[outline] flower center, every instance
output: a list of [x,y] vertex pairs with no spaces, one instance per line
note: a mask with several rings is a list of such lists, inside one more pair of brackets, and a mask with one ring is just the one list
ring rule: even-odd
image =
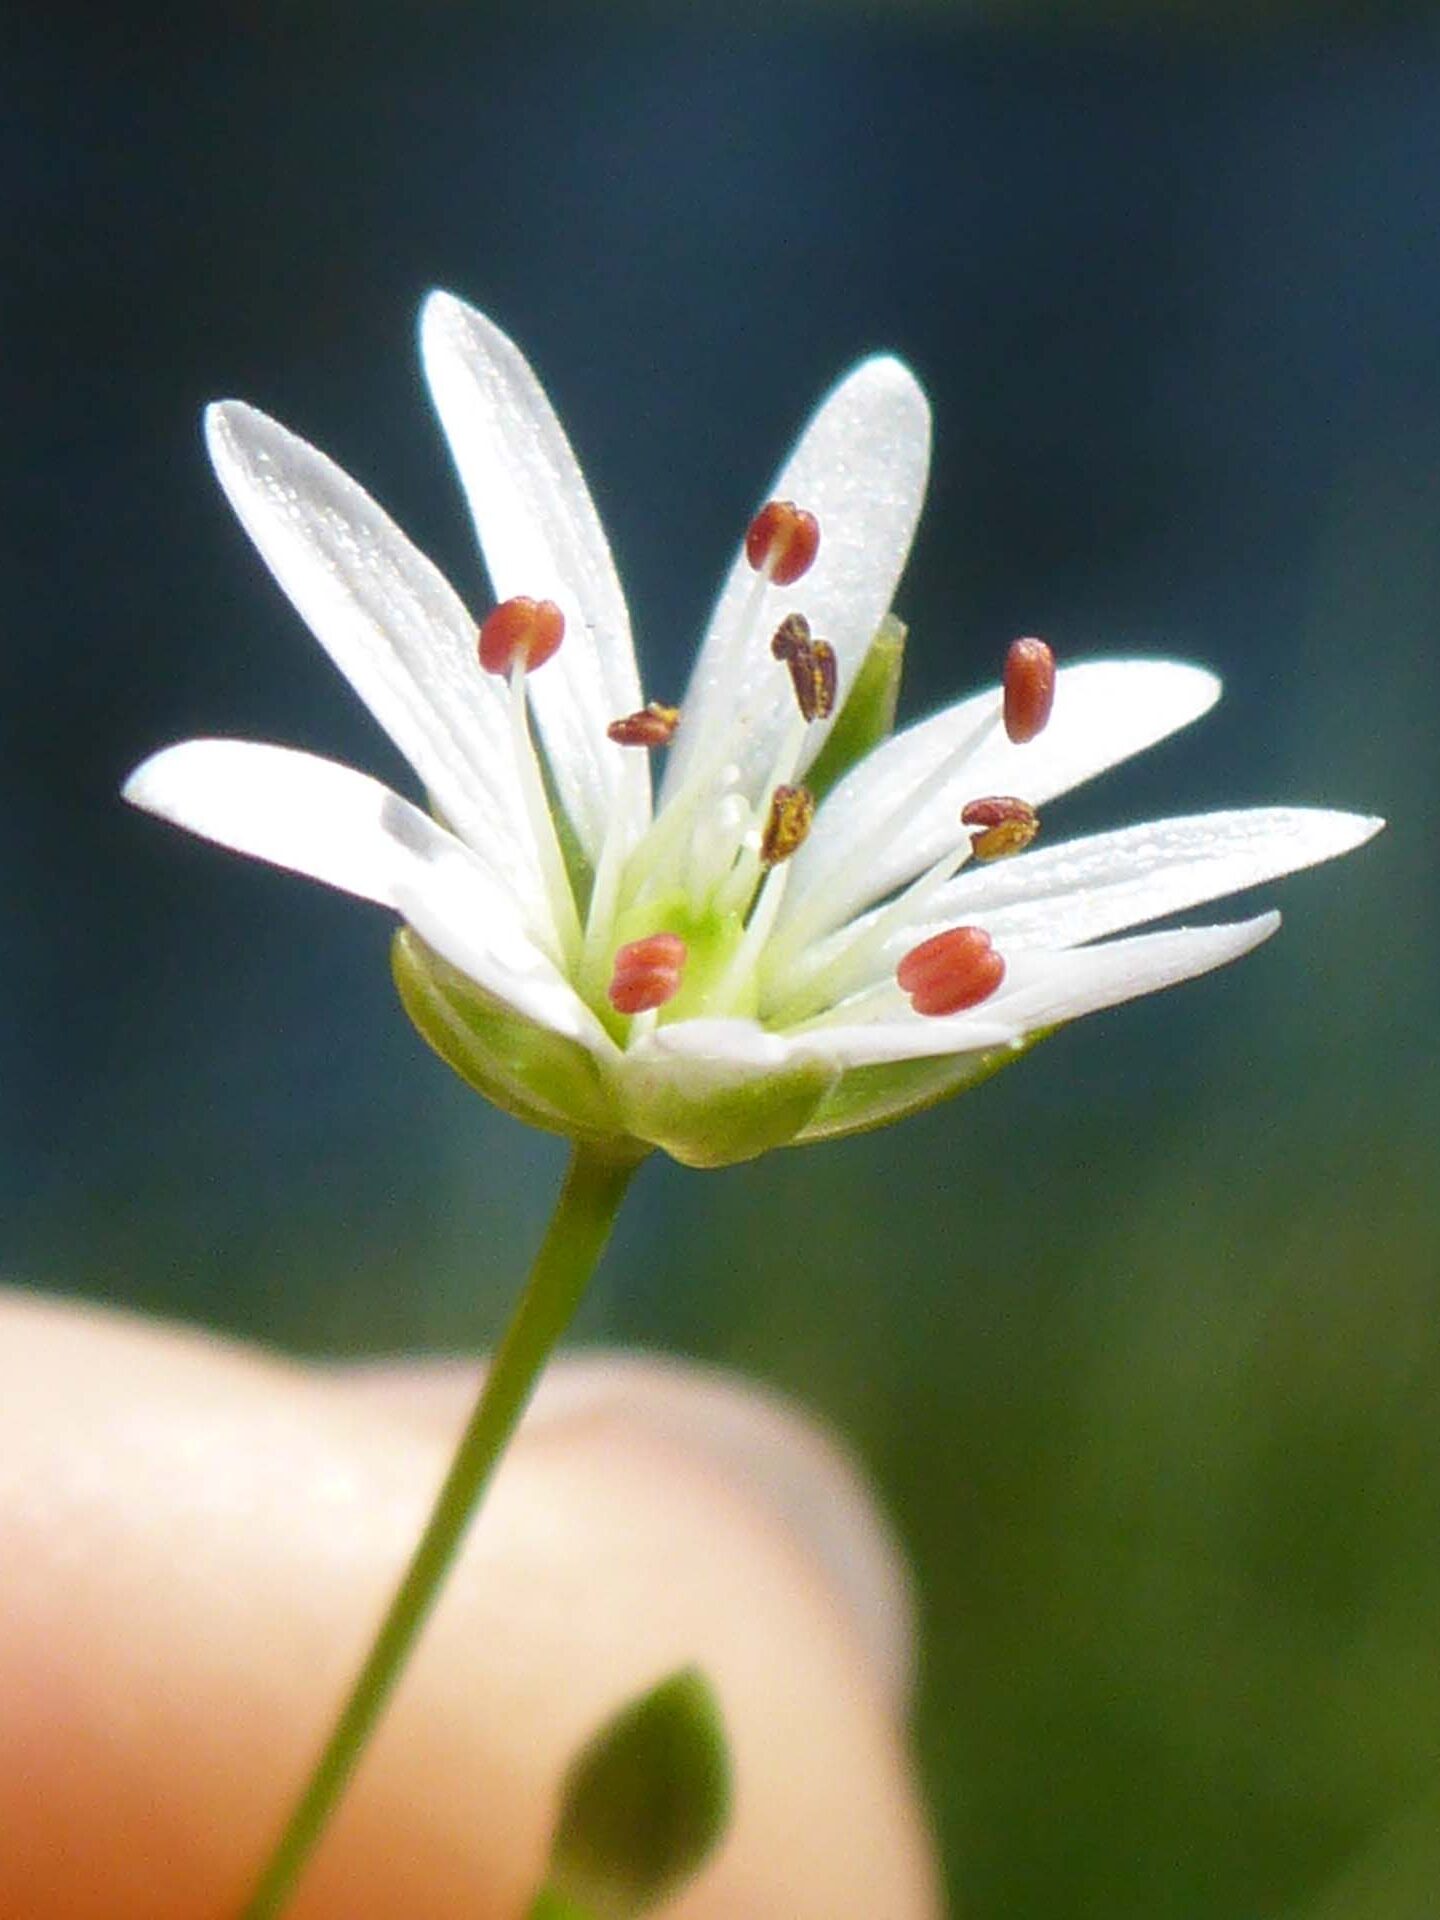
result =
[[[718,1012],[719,988],[728,978],[745,937],[745,924],[738,916],[697,907],[688,894],[679,889],[631,907],[618,917],[612,932],[614,951],[603,1006],[597,1009],[619,1039],[627,1029],[615,1027],[614,1015],[657,1009],[659,1025]],[[639,964],[650,964],[653,942],[674,942],[669,990],[643,1008],[623,1004],[628,995],[621,977]],[[742,1003],[725,1010],[754,1016],[756,1001],[753,991]]]
[[[565,617],[556,603],[519,596],[496,607],[479,628],[480,665],[508,679],[515,755],[561,950],[551,953],[621,1043],[657,1024],[702,1016],[764,1017],[782,1025],[874,1016],[901,990],[919,1015],[941,1016],[979,1005],[1004,981],[1005,963],[980,926],[956,926],[923,941],[887,970],[884,957],[902,928],[922,923],[926,908],[970,857],[989,862],[1023,851],[1038,833],[1039,817],[1027,801],[1004,794],[973,799],[961,811],[960,826],[972,829],[891,899],[812,946],[805,908],[790,917],[780,954],[771,941],[790,876],[789,862],[811,832],[816,798],[799,780],[811,726],[834,716],[839,691],[837,655],[799,609],[786,613],[772,631],[768,652],[788,675],[795,708],[758,791],[744,789],[739,767],[727,762],[730,739],[742,740],[759,712],[738,711],[714,749],[697,748],[682,783],[627,859],[616,844],[606,846],[583,932],[529,726],[526,676],[552,658],[564,637]],[[770,588],[795,584],[815,562],[821,533],[814,515],[788,501],[770,501],[749,524],[744,552],[757,577],[735,625],[719,644],[716,670],[747,683],[743,667]],[[1054,657],[1046,642],[1029,636],[1012,642],[1006,656],[1000,701],[906,798],[907,813],[929,804],[1001,724],[1013,745],[1032,741],[1049,721],[1057,681]],[[607,724],[608,740],[623,750],[667,748],[681,723],[680,710],[653,700]],[[867,824],[852,854],[863,863],[900,823],[889,819]]]
[[620,1014],[631,1015],[658,1010],[678,995],[688,954],[687,942],[672,932],[659,932],[622,946],[616,953],[608,993],[609,1002]]
[[[685,958],[664,999],[637,1011],[669,1020],[705,1014],[754,1015],[759,1001],[755,970],[785,891],[784,865],[803,843],[814,815],[815,799],[797,779],[812,723],[832,717],[839,689],[835,649],[814,634],[803,612],[791,611],[773,628],[769,653],[786,670],[796,708],[758,791],[748,790],[727,754],[760,715],[747,709],[732,716],[730,729],[712,745],[698,743],[683,782],[631,853],[605,902],[595,890],[580,989],[609,1025],[616,1013],[630,1013],[628,979],[615,982],[634,963],[627,951],[664,932],[684,941]],[[816,516],[788,501],[770,501],[755,517],[746,533],[745,554],[757,577],[733,627],[720,644],[716,672],[740,672],[758,638],[770,588],[795,584],[811,568],[820,546]],[[668,746],[682,722],[679,710],[653,702],[608,724],[607,737],[621,748]],[[768,688],[756,697],[774,701]]]

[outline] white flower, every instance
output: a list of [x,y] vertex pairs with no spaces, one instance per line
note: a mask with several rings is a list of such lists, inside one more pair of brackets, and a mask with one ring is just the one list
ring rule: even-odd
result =
[[[512,343],[481,315],[440,292],[425,303],[421,332],[425,372],[471,508],[496,600],[553,601],[564,615],[565,640],[548,664],[500,678],[480,669],[475,617],[375,502],[324,456],[248,405],[225,401],[207,412],[210,456],[234,509],[293,603],[424,784],[429,813],[358,772],[297,750],[233,740],[195,740],[156,753],[126,784],[127,799],[193,831],[384,905],[402,916],[395,964],[403,1000],[429,1040],[469,1081],[532,1123],[634,1152],[656,1144],[690,1164],[717,1164],[878,1124],[974,1082],[1059,1023],[1215,968],[1267,938],[1279,916],[1104,941],[1104,937],[1355,848],[1381,823],[1340,812],[1279,808],[1174,819],[967,865],[966,802],[1016,794],[1037,808],[1200,716],[1219,696],[1216,678],[1193,666],[1144,659],[1079,664],[1059,672],[1050,723],[1025,745],[1008,738],[993,689],[887,738],[886,620],[920,509],[928,465],[929,408],[911,373],[888,356],[862,361],[823,401],[765,499],[794,502],[819,522],[819,556],[788,586],[739,554],[724,586],[692,677],[656,800],[646,752],[608,738],[607,727],[644,706],[625,603],[600,522],[566,439],[533,373]],[[907,953],[957,925],[986,931],[1004,975],[974,1006],[938,1016],[916,1012],[895,977]],[[840,714],[807,720],[771,638],[794,612],[834,650]],[[768,868],[760,856],[775,789],[804,783],[826,790],[802,845]],[[641,967],[640,1012],[626,1014],[625,966]],[[659,932],[678,937],[656,949],[625,950]]]

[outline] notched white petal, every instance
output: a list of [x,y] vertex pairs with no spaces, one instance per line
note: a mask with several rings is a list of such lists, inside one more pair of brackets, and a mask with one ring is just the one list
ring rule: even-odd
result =
[[122,794],[129,803],[228,848],[315,879],[378,904],[395,908],[397,884],[415,865],[459,844],[428,816],[372,778],[324,758],[272,745],[232,739],[197,739],[166,748],[147,759],[127,780]]
[[866,948],[863,935],[887,910],[866,914],[830,940],[833,949],[850,940],[855,960],[832,959],[826,978],[835,997],[851,994],[891,975],[902,952],[956,923],[982,925],[1003,952],[1080,945],[1269,881],[1348,852],[1371,838],[1384,825],[1379,819],[1323,809],[1269,808],[1222,812],[1149,823],[1050,847],[1040,846],[1014,859],[973,866],[927,898],[911,920],[895,925],[880,948]]
[[420,333],[424,372],[467,499],[497,601],[521,594],[557,602],[566,615],[566,639],[559,653],[530,683],[531,697],[545,738],[557,786],[592,863],[612,821],[630,843],[648,818],[648,777],[644,756],[618,753],[604,737],[608,722],[641,706],[641,695],[626,605],[603,527],[569,442],[535,374],[513,342],[482,314],[445,292],[435,292],[423,304]]
[[272,745],[232,740],[195,740],[162,750],[139,767],[123,788],[127,801],[227,847],[310,877],[396,911],[455,966],[527,1017],[591,1046],[614,1052],[606,1034],[525,931],[517,903],[462,843],[420,810],[370,777],[319,757]]
[[778,952],[819,937],[919,873],[963,839],[958,815],[967,801],[990,794],[1014,794],[1039,807],[1202,716],[1219,697],[1220,683],[1211,672],[1185,663],[1129,660],[1085,663],[1060,670],[1050,724],[1038,738],[1019,747],[1008,740],[1000,723],[1000,689],[988,690],[898,734],[861,762],[825,800],[806,845],[794,859],[790,888],[776,933]]
[[1193,978],[1242,956],[1273,934],[1281,923],[1279,913],[1271,912],[1240,923],[1148,934],[1099,946],[1054,952],[1031,951],[1008,958],[1005,980],[994,996],[973,1010],[943,1018],[926,1018],[899,1010],[889,1018],[848,1026],[839,1021],[822,1029],[826,1040],[847,1067],[937,1057],[1018,1044],[1032,1034]]
[[1007,981],[996,998],[996,1015],[1013,1023],[1021,1033],[1029,1033],[1180,983],[1238,959],[1272,936],[1282,923],[1279,912],[1270,911],[1241,922],[1147,934],[1055,954],[1020,954],[1007,964]]
[[[728,576],[684,699],[685,722],[670,758],[662,794],[673,795],[700,753],[709,762],[735,761],[750,791],[765,777],[796,710],[784,675],[770,654],[768,641],[782,617],[799,609],[836,652],[842,699],[882,618],[890,609],[923,501],[929,463],[930,419],[927,398],[909,370],[892,356],[876,356],[859,363],[823,400],[763,499],[789,499],[815,514],[820,526],[820,552],[811,570],[791,587],[756,590],[757,577],[741,550]],[[807,761],[822,745],[829,723],[816,723],[807,731]]]
[[1048,848],[1037,848],[1014,860],[969,869],[939,893],[917,938],[934,926],[965,920],[982,924],[1002,950],[1079,944],[1182,911],[1342,855],[1367,842],[1384,824],[1379,819],[1323,809],[1266,808],[1222,812],[1150,823]]
[[519,791],[502,692],[478,667],[475,622],[447,582],[369,495],[328,458],[264,414],[241,402],[222,402],[206,410],[206,436],[217,475],[237,515],[301,616],[418,775],[445,817],[469,843],[480,847],[519,894],[537,889],[534,849]]

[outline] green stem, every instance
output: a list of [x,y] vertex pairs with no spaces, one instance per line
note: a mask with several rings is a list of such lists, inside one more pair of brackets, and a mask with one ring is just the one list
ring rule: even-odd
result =
[[242,1912],[242,1920],[274,1920],[283,1910],[305,1864],[324,1829],[412,1651],[473,1516],[528,1401],[543,1366],[571,1318],[598,1263],[637,1162],[603,1157],[577,1142],[552,1221],[510,1323],[488,1369],[482,1389],[421,1538],[342,1711],[252,1897]]

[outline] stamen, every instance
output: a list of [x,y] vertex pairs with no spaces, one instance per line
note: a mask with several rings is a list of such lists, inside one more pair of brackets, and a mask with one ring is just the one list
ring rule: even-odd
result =
[[1050,717],[1055,691],[1056,669],[1053,652],[1043,640],[1032,636],[1013,640],[1006,657],[1003,678],[1003,705],[1005,730],[1012,743],[1023,744],[1033,740],[1045,727]]
[[560,646],[565,630],[565,615],[553,600],[537,601],[529,596],[515,596],[495,606],[479,628],[479,659],[484,671],[508,676],[518,659],[528,671],[535,671],[551,659]]
[[[989,707],[973,728],[933,766],[916,787],[900,795],[862,826],[849,850],[850,862],[857,868],[867,866],[887,848],[901,819],[919,816],[984,745],[1001,723],[1001,709],[998,705]],[[826,889],[816,888],[793,910],[766,960],[777,968],[777,976],[791,977],[823,923],[827,912]],[[962,841],[958,850],[948,847],[934,866],[913,883],[901,900],[909,900],[913,894],[930,892],[955,874],[970,856],[970,847]],[[907,919],[913,917],[906,907],[901,909]]]
[[910,951],[900,962],[896,975],[899,986],[909,996],[913,1010],[923,1016],[942,1017],[972,1008],[993,995],[1005,976],[1005,963],[983,928],[964,926],[941,932]]
[[[773,585],[790,585],[812,566],[819,547],[819,526],[815,516],[786,501],[770,501],[755,517],[746,533],[745,554],[756,575],[735,614],[718,635],[718,654],[712,671],[718,684],[735,677],[750,689],[711,746],[696,740],[683,774],[631,856],[634,868],[657,878],[691,865],[690,890],[703,894],[695,872],[698,858],[693,848],[700,831],[696,818],[707,809],[714,783],[736,748],[772,703],[768,681],[750,681],[749,664]],[[737,839],[708,884],[712,888],[741,851]],[[804,746],[803,724],[798,743],[789,753],[785,765],[793,772]],[[746,899],[755,880],[750,874]]]
[[971,836],[971,852],[977,859],[988,862],[1014,855],[1029,846],[1039,832],[1040,820],[1033,807],[1023,800],[1007,796],[995,796],[972,801],[961,811],[962,824],[983,829]]
[[762,508],[751,523],[746,535],[745,550],[750,565],[777,586],[790,586],[808,571],[816,558],[820,536],[818,522],[814,515],[789,501],[771,501]]
[[523,802],[534,839],[563,964],[571,964],[581,948],[581,929],[574,895],[529,724],[526,655],[516,651],[508,673],[508,703],[512,748]]
[[834,710],[838,688],[838,667],[834,650],[827,641],[813,639],[808,622],[802,614],[793,613],[784,620],[771,640],[772,657],[787,663],[800,712],[807,722],[829,718]]
[[789,660],[798,648],[809,647],[811,636],[809,622],[803,614],[797,612],[789,615],[781,622],[772,638],[771,647],[772,656],[779,660]]
[[623,946],[616,952],[608,995],[611,1004],[621,1014],[632,1015],[647,1012],[665,1005],[679,992],[688,951],[685,941],[673,933],[659,932]]
[[668,745],[679,726],[681,709],[651,701],[641,710],[611,722],[607,728],[607,738],[620,745],[656,748]]
[[807,838],[814,818],[816,803],[813,795],[806,787],[781,784],[775,788],[760,843],[759,857],[762,867],[771,868],[790,858]]

